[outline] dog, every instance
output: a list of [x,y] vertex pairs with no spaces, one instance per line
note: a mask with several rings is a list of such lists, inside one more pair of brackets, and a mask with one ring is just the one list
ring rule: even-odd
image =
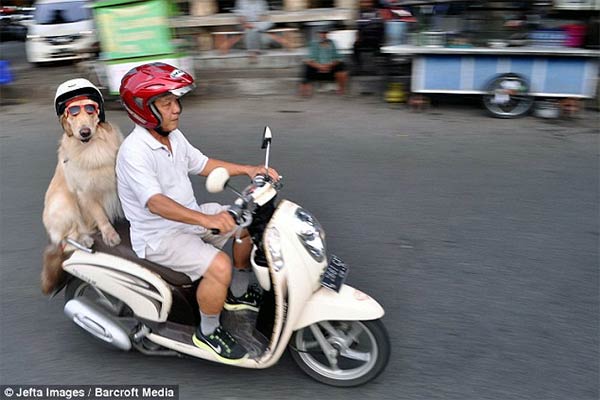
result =
[[65,244],[65,238],[73,239],[90,248],[94,242],[92,236],[98,229],[101,233],[102,239],[108,246],[114,246],[120,243],[120,237],[111,223],[123,216],[117,193],[115,168],[116,156],[123,137],[119,129],[109,123],[99,120],[98,103],[85,96],[78,96],[68,103],[59,119],[63,131],[58,150],[58,161],[54,175],[46,192],[43,214],[43,223],[51,243],[46,247],[40,285],[44,294],[50,294],[63,280],[62,263],[67,253],[73,249]]

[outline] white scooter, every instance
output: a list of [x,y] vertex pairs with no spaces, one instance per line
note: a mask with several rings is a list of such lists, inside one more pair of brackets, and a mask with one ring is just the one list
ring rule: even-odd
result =
[[[357,386],[372,380],[383,371],[389,359],[390,349],[388,334],[380,319],[384,314],[383,308],[368,295],[343,283],[348,267],[334,255],[327,261],[325,249],[325,234],[315,217],[298,205],[286,200],[275,203],[280,184],[273,182],[266,176],[258,176],[241,192],[230,210],[240,228],[247,228],[254,242],[251,263],[258,282],[263,290],[263,302],[258,313],[249,311],[223,312],[221,322],[249,352],[250,357],[234,365],[249,368],[266,368],[276,364],[287,347],[302,370],[318,381],[335,386]],[[62,264],[69,276],[65,292],[64,313],[78,325],[94,336],[123,350],[135,349],[149,355],[187,355],[221,363],[212,352],[194,346],[191,339],[200,318],[194,292],[199,282],[192,282],[186,275],[136,257],[129,245],[127,224],[118,227],[123,243],[115,248],[106,247],[99,239],[91,249],[69,239],[70,244],[78,249]],[[226,188],[229,175],[225,169],[215,169],[206,180],[207,191],[215,193]],[[263,136],[267,168],[271,141],[271,130],[267,127]]]

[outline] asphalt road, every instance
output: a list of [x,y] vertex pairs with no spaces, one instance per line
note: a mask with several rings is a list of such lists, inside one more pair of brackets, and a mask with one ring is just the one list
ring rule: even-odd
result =
[[[489,118],[477,107],[443,104],[422,115],[391,108],[372,96],[341,99],[324,93],[304,102],[289,96],[218,100],[193,97],[185,101],[182,128],[192,142],[212,157],[257,164],[264,157],[259,147],[263,125],[270,125],[274,133],[272,162],[286,180],[283,195],[315,213],[328,233],[328,248],[351,264],[348,283],[372,295],[384,306],[393,348],[389,366],[375,382],[348,391],[324,386],[304,375],[287,354],[275,368],[258,371],[231,368],[196,359],[151,357],[108,349],[89,337],[62,315],[62,298],[48,299],[40,295],[39,284],[41,253],[47,239],[40,220],[44,193],[53,172],[59,127],[52,111],[51,92],[0,109],[0,384],[179,384],[181,399],[458,399],[598,400],[599,396],[599,287],[598,254],[599,225],[598,112],[588,112],[573,121],[535,119],[499,120]],[[111,106],[107,118],[127,133],[132,127],[123,111]],[[227,201],[233,196],[206,194],[201,178],[193,179],[198,199]],[[70,78],[71,66],[41,69],[40,82],[50,76]]]

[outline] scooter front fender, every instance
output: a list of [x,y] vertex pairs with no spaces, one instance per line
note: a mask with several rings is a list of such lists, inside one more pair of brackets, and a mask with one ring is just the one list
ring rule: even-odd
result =
[[366,294],[357,289],[347,285],[343,285],[338,293],[323,287],[316,291],[308,300],[301,315],[296,322],[294,330],[300,329],[320,321],[345,320],[372,320],[381,318],[384,314],[384,310],[378,302]]

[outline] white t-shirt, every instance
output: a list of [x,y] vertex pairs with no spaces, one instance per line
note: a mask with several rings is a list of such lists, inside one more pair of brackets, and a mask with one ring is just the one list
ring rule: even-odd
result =
[[143,127],[137,125],[123,142],[117,156],[116,169],[119,197],[126,217],[131,224],[130,228],[132,247],[138,256],[144,258],[146,245],[155,250],[164,237],[175,231],[181,231],[203,233],[205,228],[169,220],[150,212],[146,204],[153,195],[162,194],[190,209],[199,210],[188,174],[198,175],[205,167],[208,157],[191,145],[179,130],[172,131],[169,135],[172,152],[157,140]]

